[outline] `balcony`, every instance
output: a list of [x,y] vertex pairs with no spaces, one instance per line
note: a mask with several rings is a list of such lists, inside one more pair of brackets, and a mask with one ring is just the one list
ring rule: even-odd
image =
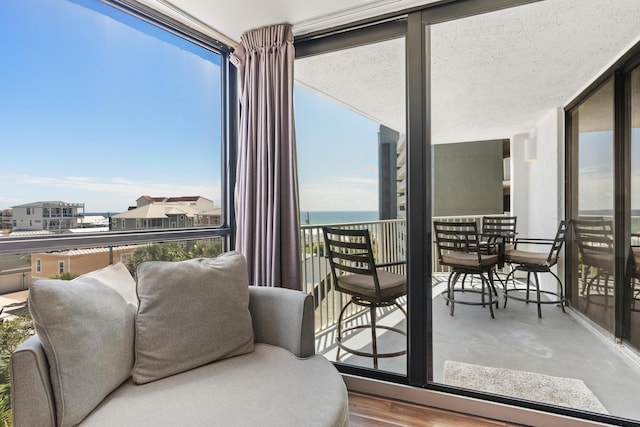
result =
[[[611,415],[632,419],[640,419],[640,410],[637,406],[634,392],[640,382],[640,359],[634,351],[617,344],[605,333],[581,314],[569,307],[566,314],[553,304],[543,306],[542,318],[538,318],[535,305],[512,300],[503,308],[502,293],[499,288],[500,307],[495,313],[496,319],[491,319],[488,309],[476,306],[457,305],[453,318],[440,294],[446,287],[448,274],[434,257],[433,264],[433,379],[435,383],[445,383],[444,365],[448,361],[541,374],[550,376],[581,380]],[[330,268],[323,252],[321,226],[303,226],[301,233],[302,248],[306,248],[303,259],[303,280],[306,292],[314,294],[316,309],[316,351],[332,361],[336,361],[337,349],[335,345],[336,320],[348,297],[333,290]],[[350,228],[369,229],[378,262],[390,262],[404,259],[405,220],[400,220],[379,221],[330,225]],[[406,330],[406,321],[399,309],[385,308],[378,311],[379,323]],[[379,351],[395,351],[405,346],[404,337],[379,331]],[[406,374],[406,356],[379,360],[380,370],[402,374]],[[341,352],[339,362],[372,369],[372,359]],[[369,330],[352,335],[349,345],[366,350],[371,343]],[[350,324],[364,324],[368,322],[368,312],[354,309],[344,316]],[[436,218],[447,221],[474,220],[480,222],[480,216]],[[533,394],[518,395],[514,392],[512,396],[534,401]],[[509,392],[493,391],[493,394],[511,396]],[[399,302],[406,308],[406,297]],[[404,265],[397,272],[404,273]]]

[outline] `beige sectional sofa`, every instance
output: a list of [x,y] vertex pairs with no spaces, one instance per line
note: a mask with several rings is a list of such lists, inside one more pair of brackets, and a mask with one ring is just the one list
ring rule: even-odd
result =
[[262,288],[247,285],[246,264],[241,254],[230,252],[217,258],[170,262],[145,262],[138,267],[137,284],[122,264],[117,264],[70,281],[42,280],[33,284],[30,294],[30,307],[38,334],[21,345],[12,355],[12,403],[14,426],[268,426],[348,426],[348,401],[345,385],[335,367],[323,357],[314,354],[313,305],[310,295],[281,288]]

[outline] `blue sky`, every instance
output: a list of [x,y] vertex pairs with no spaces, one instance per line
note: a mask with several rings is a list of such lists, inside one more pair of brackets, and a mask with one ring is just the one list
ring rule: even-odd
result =
[[[86,212],[122,212],[142,194],[154,196],[202,195],[219,203],[221,191],[220,124],[220,57],[94,0],[5,0],[0,18],[0,51],[4,63],[0,70],[0,209],[40,200],[59,200],[86,204]],[[301,206],[302,210],[377,210],[377,124],[301,88],[296,88],[295,97]]]
[[[87,212],[126,210],[142,193],[155,196],[197,194],[220,201],[220,57],[123,14],[97,1],[25,0],[3,1],[3,12],[0,16],[0,47],[4,64],[0,69],[0,142],[3,160],[0,165],[0,208],[41,200],[60,200],[85,203]],[[135,23],[135,29],[123,24]],[[108,14],[95,13],[94,9]]]
[[[614,202],[613,191],[613,167],[614,163],[613,152],[613,131],[596,131],[594,132],[581,132],[579,138],[580,147],[579,154],[579,207],[580,211],[599,210],[612,210]],[[631,196],[631,208],[635,210],[640,209],[640,198],[634,197],[640,187],[640,128],[633,128],[631,134]]]
[[307,90],[296,84],[294,95],[301,211],[332,211],[341,210],[354,211],[359,210],[378,211],[378,136],[379,124]]

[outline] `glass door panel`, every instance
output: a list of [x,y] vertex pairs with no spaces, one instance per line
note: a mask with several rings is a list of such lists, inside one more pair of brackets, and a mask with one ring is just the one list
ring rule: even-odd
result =
[[[368,295],[362,295],[359,285],[346,290],[343,282],[336,283],[336,278],[348,273],[335,269],[335,275],[327,256],[329,249],[325,244],[323,227],[364,231],[370,236],[371,248],[376,264],[387,264],[377,276],[381,284],[389,277],[400,278],[406,276],[405,155],[405,38],[396,39],[329,52],[297,59],[295,63],[295,100],[301,222],[301,239],[303,250],[303,279],[305,291],[313,294],[315,302],[316,351],[332,361],[406,375],[406,291],[399,293],[397,298],[384,298],[372,313],[367,301],[376,301],[373,278],[364,278],[371,286]],[[354,242],[356,237],[331,235],[332,239]],[[370,327],[374,314],[376,324],[375,343]]]
[[[559,106],[563,98],[547,90],[548,81],[540,81],[527,53],[532,40],[541,35],[540,27],[516,34],[501,32],[504,22],[525,22],[551,13],[552,2],[537,3],[432,25],[427,35],[430,45],[430,77],[433,228],[455,229],[462,222],[470,222],[482,233],[487,217],[516,217],[517,250],[547,259],[551,247],[523,242],[527,239],[553,240],[566,213],[560,206],[564,196],[563,149],[565,124]],[[582,311],[595,323],[611,331],[613,324],[613,286],[607,278],[612,273],[613,251],[599,253],[602,264],[582,268],[563,247],[557,264],[549,269],[560,278],[562,288],[572,286],[564,281],[566,268],[583,271],[589,287],[582,291],[582,281],[573,283],[571,306],[563,310],[555,299],[559,282],[542,267],[538,270],[541,295],[536,297],[535,277],[527,277],[526,261],[510,253],[512,262],[484,270],[486,281],[492,274],[495,291],[475,272],[451,263],[452,251],[438,255],[438,232],[434,231],[432,296],[433,352],[432,382],[448,386],[592,412],[609,413],[635,419],[640,417],[635,401],[626,397],[638,374],[624,362],[624,357],[600,337],[578,311]],[[607,82],[574,112],[575,152],[576,217],[613,220],[613,83]],[[587,408],[576,400],[550,400],[536,380],[553,377],[555,393],[563,377],[582,380],[600,405]],[[549,29],[543,32],[551,44],[563,44],[563,36]],[[572,17],[558,15],[556,26],[570,25]],[[540,88],[534,97],[520,92],[522,88]],[[527,109],[536,101],[546,106],[536,113]],[[510,42],[504,49],[487,35]],[[491,314],[488,301],[498,301]],[[627,390],[612,398],[611,390]],[[530,283],[530,294],[520,291]],[[534,300],[541,299],[541,314]],[[523,380],[524,387],[509,387]],[[612,226],[608,226],[609,239],[612,243]],[[478,58],[474,52],[487,52]],[[457,279],[453,292],[448,291]],[[502,247],[509,250],[508,240]],[[470,244],[469,248],[484,247]]]
[[630,74],[630,114],[631,162],[631,240],[633,260],[631,267],[630,287],[625,304],[628,311],[626,317],[628,324],[624,326],[628,340],[636,349],[640,349],[640,68],[636,68]]
[[572,305],[600,326],[613,333],[614,314],[613,247],[613,167],[614,133],[613,80],[609,80],[581,104],[572,114],[572,118],[577,164],[577,171],[574,175],[577,198],[574,213],[574,227],[578,249],[574,254],[575,258],[573,264],[575,281],[572,285]]

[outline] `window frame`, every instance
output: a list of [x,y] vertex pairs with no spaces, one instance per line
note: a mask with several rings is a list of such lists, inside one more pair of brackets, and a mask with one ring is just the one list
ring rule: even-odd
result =
[[[613,184],[614,251],[613,282],[616,286],[614,293],[613,338],[620,344],[626,344],[628,331],[625,323],[627,314],[628,282],[627,262],[631,245],[630,231],[631,205],[631,167],[629,163],[631,158],[631,136],[628,130],[631,126],[631,91],[629,86],[628,77],[632,70],[640,66],[640,42],[637,42],[564,107],[565,123],[564,148],[566,154],[564,167],[565,175],[565,207],[566,217],[570,219],[577,217],[577,174],[578,170],[576,150],[578,124],[573,115],[587,100],[608,82],[613,82]],[[573,284],[578,278],[573,268],[566,268],[564,278],[567,289],[567,297],[571,301],[578,296],[572,290]],[[573,235],[573,229],[569,229],[566,251],[568,260],[577,259],[578,248]]]

